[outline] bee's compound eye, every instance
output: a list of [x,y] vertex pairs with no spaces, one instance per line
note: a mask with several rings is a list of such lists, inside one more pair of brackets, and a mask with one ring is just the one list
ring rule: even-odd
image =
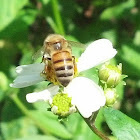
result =
[[62,48],[61,44],[62,43],[58,42],[54,44],[53,43],[54,50],[61,50]]

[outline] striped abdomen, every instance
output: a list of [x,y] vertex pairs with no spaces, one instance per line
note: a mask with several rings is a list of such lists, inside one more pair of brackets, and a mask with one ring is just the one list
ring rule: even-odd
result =
[[53,66],[54,68],[57,79],[60,83],[62,85],[66,87],[73,78],[74,72],[72,56],[71,56],[70,52],[66,51],[62,51],[62,52],[55,53],[52,57]]

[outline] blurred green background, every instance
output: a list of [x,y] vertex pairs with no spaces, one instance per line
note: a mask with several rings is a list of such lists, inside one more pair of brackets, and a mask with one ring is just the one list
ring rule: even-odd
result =
[[[19,65],[28,64],[32,63],[32,55],[41,47],[46,36],[51,33],[58,33],[64,35],[66,39],[80,42],[85,44],[100,38],[106,38],[111,40],[118,53],[116,57],[112,61],[112,63],[117,64],[121,62],[123,66],[123,73],[129,76],[125,79],[126,83],[126,87],[121,84],[116,88],[119,95],[118,102],[113,106],[137,121],[140,122],[140,4],[139,0],[118,0],[114,1],[110,0],[72,0],[68,1],[64,0],[0,0],[0,140],[47,140],[69,139],[72,140],[92,140],[90,139],[100,140],[89,128],[78,113],[69,116],[68,121],[60,122],[57,120],[57,116],[53,115],[52,113],[47,111],[47,103],[41,103],[29,104],[25,99],[26,94],[47,87],[47,83],[43,82],[37,85],[21,89],[10,88],[9,85],[16,76],[15,67]],[[101,110],[98,116],[96,123],[97,128],[99,129],[107,135],[113,140],[116,139],[111,134],[111,132],[104,120],[104,118]],[[80,51],[75,48],[74,54],[79,57]],[[86,74],[91,77],[91,71]],[[91,69],[94,74],[96,69]]]

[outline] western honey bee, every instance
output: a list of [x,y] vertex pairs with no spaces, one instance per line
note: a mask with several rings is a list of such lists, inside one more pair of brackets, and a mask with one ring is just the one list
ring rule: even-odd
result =
[[[76,57],[72,56],[71,44],[77,44],[77,42],[67,41],[63,36],[56,34],[51,34],[45,39],[43,47],[34,55],[34,59],[37,57],[43,52],[42,62],[46,63],[45,64],[45,67],[42,73],[46,78],[48,80],[55,84],[56,83],[65,87],[69,84],[69,82],[73,79],[77,72],[76,61],[75,63],[75,58]],[[82,44],[78,43],[79,46],[82,46]]]

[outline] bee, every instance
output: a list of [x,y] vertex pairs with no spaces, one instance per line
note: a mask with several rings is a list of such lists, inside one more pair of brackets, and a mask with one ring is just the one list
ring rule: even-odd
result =
[[[71,44],[77,44],[77,42],[68,41],[61,35],[56,34],[52,34],[48,36],[47,36],[44,42],[44,44],[42,48],[35,54],[33,59],[39,56],[37,55],[42,53],[39,52],[43,52],[43,55],[42,60],[45,64],[45,67],[42,73],[46,78],[48,80],[55,84],[58,84],[63,86],[66,87],[74,77],[75,76],[77,72],[77,68],[75,58],[72,54]],[[78,43],[80,47],[83,44]]]

